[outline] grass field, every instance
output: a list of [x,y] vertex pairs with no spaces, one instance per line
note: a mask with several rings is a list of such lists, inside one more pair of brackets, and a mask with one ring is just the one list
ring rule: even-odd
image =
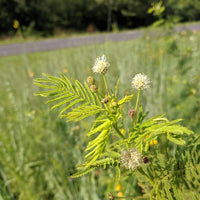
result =
[[[0,199],[41,200],[49,200],[53,199],[60,200],[99,200],[106,199],[106,195],[113,190],[113,176],[108,170],[104,171],[98,170],[91,174],[78,179],[71,179],[69,175],[74,172],[76,163],[81,163],[87,139],[86,133],[91,121],[86,120],[81,123],[68,123],[64,120],[58,118],[58,111],[49,111],[49,106],[44,103],[43,98],[32,95],[39,90],[33,83],[33,79],[40,77],[43,72],[55,75],[60,71],[82,82],[86,80],[87,76],[92,75],[91,69],[95,57],[105,54],[111,64],[107,77],[108,82],[113,88],[119,76],[121,83],[120,92],[128,94],[134,92],[131,86],[131,80],[134,75],[141,72],[146,74],[152,79],[152,85],[150,89],[144,92],[143,101],[145,109],[149,111],[149,116],[156,114],[165,113],[169,119],[183,118],[184,125],[196,132],[200,132],[200,94],[199,90],[200,86],[200,33],[196,32],[191,33],[183,32],[179,34],[170,34],[164,37],[158,35],[152,38],[147,34],[138,40],[115,43],[109,42],[102,45],[92,45],[78,48],[6,57],[0,58],[0,89],[1,93],[0,104]],[[132,190],[136,180],[130,180],[120,189],[123,194],[135,195],[139,190]],[[95,77],[101,88],[99,75]]]

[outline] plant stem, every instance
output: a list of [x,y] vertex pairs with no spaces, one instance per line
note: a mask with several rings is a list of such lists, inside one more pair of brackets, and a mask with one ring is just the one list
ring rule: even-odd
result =
[[125,137],[120,131],[117,126],[117,123],[116,123],[114,124],[113,125],[114,130],[115,129],[118,134],[122,139],[127,139]]
[[137,114],[137,111],[139,103],[140,91],[142,90],[138,90],[137,98],[135,108],[135,112],[133,118],[133,122],[132,126],[134,127],[136,119],[138,118],[136,118]]
[[145,200],[148,198],[142,197],[135,197],[127,196],[121,197],[113,196],[114,199],[129,199],[136,200],[140,199],[143,200],[141,199]]
[[135,112],[137,112],[137,110],[139,102],[140,92],[142,90],[138,90],[137,100],[136,101]]
[[104,105],[104,106],[108,112],[112,115],[112,113],[108,106],[105,104]]
[[106,89],[108,95],[110,96],[110,95],[109,91],[108,86],[105,75],[103,73],[103,77]]

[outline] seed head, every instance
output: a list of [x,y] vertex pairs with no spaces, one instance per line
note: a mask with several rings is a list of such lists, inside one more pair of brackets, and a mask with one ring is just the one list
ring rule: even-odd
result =
[[132,81],[132,83],[133,87],[137,89],[137,90],[141,90],[145,89],[149,87],[151,81],[150,80],[146,75],[139,73],[140,74],[136,74]]
[[121,167],[123,167],[130,170],[134,171],[135,170],[140,166],[141,166],[142,162],[141,153],[139,153],[137,149],[133,148],[129,148],[127,151],[123,150],[121,154],[121,159],[120,163]]
[[95,63],[93,67],[94,68],[92,68],[95,73],[105,74],[108,69],[108,68],[110,65],[107,61],[106,57],[105,56],[105,55],[100,56],[102,57],[97,57],[95,61]]

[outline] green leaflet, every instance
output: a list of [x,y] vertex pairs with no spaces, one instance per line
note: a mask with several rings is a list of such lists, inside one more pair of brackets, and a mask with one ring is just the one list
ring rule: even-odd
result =
[[162,115],[158,115],[149,119],[145,121],[140,125],[143,127],[149,127],[153,124],[157,123],[159,121],[164,121],[160,119],[164,119],[163,118],[165,114],[160,114]]
[[120,169],[118,165],[116,165],[115,168],[116,175],[115,178],[115,184],[117,185],[119,183],[120,179]]
[[93,123],[93,124],[90,130],[91,131],[98,127],[98,126],[107,120],[106,117],[106,115],[102,115],[104,114],[102,112],[101,115],[98,116]]
[[43,84],[41,84],[37,82],[35,82],[35,86],[36,85],[40,87],[51,89],[55,89],[57,87],[55,86],[51,86]]
[[121,105],[131,100],[134,95],[133,94],[129,96],[126,96],[122,99],[118,101],[118,105]]
[[61,96],[59,93],[60,96],[55,98],[45,102],[48,103],[49,103],[60,100],[60,99],[64,99],[69,97],[73,95],[74,94],[68,93],[67,95],[65,91],[64,93],[61,93]]
[[88,143],[88,146],[85,151],[91,150],[93,147],[97,145],[103,141],[105,141],[103,140],[107,137],[108,131],[109,130],[102,130],[102,132],[93,140]]
[[67,104],[67,103],[77,99],[78,98],[80,97],[76,96],[72,96],[71,94],[71,97],[66,99],[66,100],[63,101],[58,103],[59,104],[55,104],[55,105],[50,108],[53,109],[54,109],[65,104]]
[[[48,97],[51,99],[46,102],[47,103],[51,103],[55,104],[50,108],[53,109],[57,108],[62,106],[62,110],[60,111],[61,117],[67,117],[68,121],[78,121],[85,118],[98,113],[104,110],[97,94],[93,94],[86,83],[85,82],[83,86],[78,80],[69,79],[63,74],[62,73],[60,78],[58,77],[52,76],[48,74],[42,74],[47,78],[37,79],[33,80],[35,81],[34,84],[42,88],[44,88],[47,90],[40,92],[39,92],[34,95],[39,95],[44,97]],[[66,114],[64,114],[68,109],[72,109],[72,111]],[[75,106],[77,107],[73,109],[74,105]]]
[[87,163],[86,167],[88,167],[94,164],[94,163],[102,154],[103,153],[107,143],[112,127],[112,121],[108,120],[110,119],[105,119],[99,118],[95,121],[95,125],[92,129],[88,134],[89,137],[94,137],[92,136],[96,133],[100,133],[96,137],[89,142],[85,151],[89,151],[89,153],[87,153],[85,157],[86,159],[86,163]]
[[105,109],[102,108],[98,106],[94,105],[88,105],[88,103],[86,103],[86,105],[79,106],[78,108],[74,108],[72,111],[67,113],[67,115],[61,115],[61,117],[67,117],[68,121],[79,121],[85,118],[98,113],[105,110]]
[[172,200],[173,200],[172,193],[171,195],[170,189],[171,187],[169,183],[169,180],[165,180],[167,181],[164,181],[164,189],[167,195],[167,199]]
[[140,149],[141,152],[143,150],[148,151],[150,141],[157,139],[158,136],[165,134],[170,141],[178,145],[184,145],[185,141],[180,137],[185,134],[189,135],[193,134],[193,132],[186,128],[178,124],[175,124],[181,121],[181,119],[170,121],[165,118],[164,119],[164,115],[160,115],[158,116],[154,117],[140,124],[135,128],[134,132],[131,132],[129,138],[129,143],[130,143],[134,142],[136,147]]
[[103,123],[91,130],[88,134],[88,136],[90,136],[104,129],[108,129],[112,124],[112,123],[109,119],[105,119],[104,122],[105,123]]
[[105,158],[98,160],[94,162],[91,166],[92,167],[97,167],[104,166],[105,168],[105,165],[114,165],[114,161],[115,163],[114,159],[110,158]]
[[92,168],[88,168],[78,172],[72,175],[71,178],[76,178],[84,175],[94,170],[96,167],[90,167]]
[[97,138],[89,142],[89,143],[85,151],[91,151],[84,157],[88,159],[86,161],[87,163],[86,167],[88,167],[92,165],[102,154],[107,143],[109,134],[110,134],[110,128],[106,130],[103,130],[97,137]]
[[185,141],[184,140],[180,138],[176,138],[172,136],[172,135],[168,133],[167,135],[167,139],[174,143],[178,145],[184,145],[185,143]]
[[93,94],[90,90],[90,89],[87,84],[88,83],[84,82],[84,87],[85,85],[86,90],[89,95],[90,103],[92,100],[92,104],[96,105],[95,99]]
[[62,114],[67,110],[76,104],[81,103],[79,102],[84,102],[84,99],[76,99],[75,97],[75,101],[73,101],[69,104],[67,105],[69,106],[67,106],[59,112],[61,113],[59,114]]
[[115,151],[113,151],[110,149],[109,148],[108,146],[106,152],[103,153],[102,156],[105,156],[109,157],[107,156],[114,158],[120,158],[120,156],[121,154]]
[[84,100],[87,96],[87,100],[90,101],[89,97],[88,96],[86,91],[82,85],[78,80],[75,81],[76,89],[76,90],[80,97],[81,96],[82,96]]
[[172,188],[174,196],[177,200],[181,200],[184,199],[183,194],[182,196],[182,191],[180,191],[179,187],[178,189],[176,185],[172,185]]
[[38,92],[33,95],[37,95],[35,96],[39,95],[43,97],[53,96],[57,96],[64,90],[62,89],[58,90],[58,89],[54,90],[50,90],[43,92]]
[[138,168],[137,170],[137,174],[138,173],[146,178],[149,182],[150,183],[152,184],[150,185],[154,185],[153,178],[153,177],[150,172],[149,174],[148,171],[144,171],[143,168]]
[[105,167],[107,165],[114,165],[114,161],[115,162],[112,158],[103,158],[105,159],[101,159],[94,162],[87,168],[87,165],[84,164],[80,165],[81,164],[77,165],[77,170],[79,170],[79,171],[71,176],[72,178],[76,178],[84,175],[97,168],[98,167],[104,166]]

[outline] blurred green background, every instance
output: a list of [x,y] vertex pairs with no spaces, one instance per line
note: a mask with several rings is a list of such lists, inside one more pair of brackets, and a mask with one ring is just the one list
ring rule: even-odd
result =
[[[136,28],[150,25],[161,17],[166,20],[183,22],[196,21],[200,19],[200,0],[164,0],[163,2],[159,0],[41,0],[0,0],[0,35],[6,37],[15,35],[18,29],[20,28],[24,37],[34,35],[47,36],[57,34],[64,31],[71,32],[86,32],[119,30]],[[18,27],[12,23],[16,20],[19,22]],[[161,10],[163,6],[165,10]]]
[[[91,126],[92,119],[77,123],[68,123],[58,117],[58,110],[49,111],[49,105],[45,105],[45,99],[32,95],[40,89],[33,85],[33,79],[41,77],[43,72],[55,75],[61,72],[83,83],[89,75],[94,75],[98,86],[101,87],[101,77],[93,74],[91,69],[96,57],[105,54],[111,65],[106,75],[110,87],[114,87],[119,76],[120,82],[119,93],[121,97],[125,94],[135,93],[131,86],[131,80],[136,73],[144,73],[153,80],[151,87],[143,93],[142,100],[145,111],[149,111],[149,117],[158,114],[165,113],[169,119],[184,118],[182,124],[195,132],[200,132],[200,53],[200,35],[199,31],[174,33],[169,29],[157,29],[157,34],[153,37],[149,36],[148,32],[144,32],[143,36],[139,39],[125,42],[107,42],[101,45],[90,45],[83,47],[5,57],[0,57],[0,89],[1,93],[0,100],[0,200],[99,200],[108,199],[109,191],[119,196],[126,195],[136,196],[141,193],[141,188],[136,187],[136,180],[131,178],[121,182],[119,188],[114,188],[114,175],[112,169],[98,170],[86,176],[76,179],[71,179],[70,175],[75,172],[75,164],[83,162],[84,152],[87,142],[86,134]],[[57,36],[60,31],[88,33],[98,31],[116,31],[151,25],[160,25],[164,22],[185,22],[199,20],[200,16],[200,0],[167,0],[159,5],[160,1],[132,0],[46,0],[42,1],[36,0],[0,0],[0,34],[2,39],[18,36],[25,38],[53,35]],[[131,107],[130,103],[125,110],[125,115]]]

